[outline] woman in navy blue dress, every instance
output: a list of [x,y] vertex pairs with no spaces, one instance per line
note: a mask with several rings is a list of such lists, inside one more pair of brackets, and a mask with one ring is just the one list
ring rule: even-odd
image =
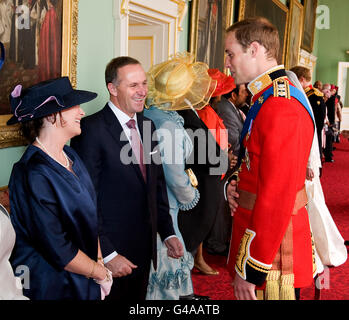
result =
[[19,162],[14,165],[9,183],[10,195],[11,218],[16,234],[16,241],[11,260],[14,271],[19,266],[26,266],[29,271],[29,285],[23,289],[24,295],[34,300],[78,299],[85,300],[96,300],[107,294],[112,281],[109,270],[104,267],[98,240],[98,223],[95,192],[92,183],[83,163],[75,152],[65,144],[73,137],[81,133],[80,120],[84,115],[84,111],[80,108],[80,104],[94,99],[97,95],[91,92],[73,89],[67,77],[46,81],[27,89],[17,86],[10,96],[11,108],[14,115],[7,124],[21,123],[21,131],[30,143]]

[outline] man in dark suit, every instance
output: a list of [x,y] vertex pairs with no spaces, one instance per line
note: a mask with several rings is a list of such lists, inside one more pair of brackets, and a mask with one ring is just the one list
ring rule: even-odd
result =
[[109,299],[132,299],[141,300],[145,299],[151,259],[156,269],[156,237],[157,231],[168,248],[168,255],[174,258],[178,258],[183,255],[183,248],[174,231],[170,215],[165,182],[160,157],[156,144],[152,138],[155,128],[152,122],[142,114],[145,99],[148,91],[147,86],[146,74],[138,61],[129,57],[119,57],[112,60],[108,65],[105,72],[105,79],[110,96],[110,100],[102,110],[81,120],[82,134],[72,140],[71,145],[78,153],[84,162],[90,174],[97,192],[98,210],[100,221],[100,243],[105,264],[112,272],[114,277],[121,277],[114,280]]
[[[240,148],[240,136],[242,129],[245,115],[239,108],[245,104],[248,95],[246,85],[242,84],[236,86],[233,90],[221,96],[221,100],[216,105],[216,111],[218,115],[222,120],[228,132],[228,137],[229,149],[233,155],[238,156]],[[223,192],[222,194],[222,201],[221,208],[217,213],[216,219],[208,237],[206,239],[204,244],[208,253],[213,254],[228,255],[231,234],[232,220],[229,207],[223,197]],[[232,168],[229,168],[226,177],[230,175]]]
[[300,66],[296,66],[290,70],[295,73],[307,96],[313,111],[317,132],[319,147],[320,160],[321,162],[322,148],[322,131],[324,126],[324,122],[326,115],[326,105],[324,99],[324,94],[316,88],[312,86],[311,81],[311,73],[310,69]]
[[325,162],[334,162],[333,158],[332,160],[333,154],[334,130],[335,122],[335,95],[332,95],[331,90],[331,85],[329,84],[324,84],[323,87],[323,92],[325,96],[325,101],[327,109],[327,115],[328,123],[327,121],[326,141],[326,145],[324,150]]
[[223,121],[228,131],[228,141],[231,146],[232,151],[234,155],[238,156],[240,148],[240,136],[244,122],[244,118],[239,108],[245,104],[248,96],[247,89],[245,84],[241,84],[236,86],[231,92],[226,94],[222,96],[221,101],[217,103],[217,113]]

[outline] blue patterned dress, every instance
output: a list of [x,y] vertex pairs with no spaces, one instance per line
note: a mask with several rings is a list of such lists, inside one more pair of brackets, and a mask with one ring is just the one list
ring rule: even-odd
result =
[[193,289],[191,277],[191,270],[193,266],[193,256],[186,250],[182,236],[179,230],[177,220],[179,209],[183,211],[189,210],[196,206],[200,197],[198,190],[192,186],[188,177],[185,171],[185,161],[189,156],[193,148],[191,141],[183,126],[184,120],[176,111],[164,111],[154,107],[144,110],[144,115],[149,118],[154,122],[159,140],[159,145],[166,183],[171,215],[176,236],[180,239],[184,247],[184,256],[178,260],[167,256],[167,248],[158,235],[157,252],[158,266],[156,271],[151,267],[146,300],[178,300],[180,296],[188,295],[193,293]]

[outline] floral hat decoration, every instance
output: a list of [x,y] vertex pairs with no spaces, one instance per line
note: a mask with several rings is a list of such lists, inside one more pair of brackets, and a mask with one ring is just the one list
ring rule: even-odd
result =
[[162,63],[153,66],[147,73],[148,83],[148,93],[145,105],[148,108],[153,105],[162,110],[180,110],[193,108],[200,110],[208,103],[217,85],[217,81],[211,78],[208,73],[208,66],[204,63],[194,61],[194,56],[187,52],[175,54],[171,59]]

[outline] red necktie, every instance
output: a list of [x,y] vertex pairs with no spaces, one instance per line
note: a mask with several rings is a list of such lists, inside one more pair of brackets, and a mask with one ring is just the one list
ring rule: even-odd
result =
[[143,147],[138,132],[136,128],[135,121],[134,119],[130,119],[126,124],[130,130],[131,132],[131,146],[140,168],[142,174],[145,181],[146,181],[146,170],[145,165],[143,159]]

